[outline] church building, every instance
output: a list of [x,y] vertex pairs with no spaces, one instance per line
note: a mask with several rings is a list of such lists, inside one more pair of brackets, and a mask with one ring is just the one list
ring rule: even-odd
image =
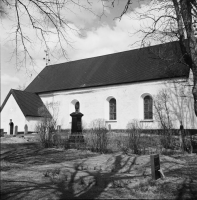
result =
[[[191,77],[190,69],[179,60],[180,51],[178,41],[164,44],[106,55],[58,64],[46,66],[27,87],[24,91],[21,91],[12,89],[7,96],[1,107],[1,127],[7,133],[10,118],[17,127],[19,132],[24,130],[24,125],[27,124],[29,131],[33,132],[37,123],[41,121],[43,116],[39,112],[40,108],[45,106],[53,117],[57,118],[57,125],[61,126],[61,129],[71,129],[71,119],[70,114],[75,111],[75,104],[77,103],[79,107],[79,111],[84,115],[82,119],[84,128],[88,128],[92,120],[99,119],[104,119],[107,128],[116,129],[126,129],[128,122],[134,119],[138,120],[147,129],[160,129],[159,124],[155,117],[154,101],[155,96],[165,87],[168,91],[172,89],[174,84],[186,83]],[[197,124],[196,118],[193,109],[188,110],[179,104],[180,100],[187,105],[187,97],[182,99],[182,95],[172,100],[173,105],[172,107],[177,113],[181,109],[180,114],[175,113],[173,122],[174,128],[179,129],[181,120],[187,129],[195,129]],[[192,97],[189,101],[192,105]]]

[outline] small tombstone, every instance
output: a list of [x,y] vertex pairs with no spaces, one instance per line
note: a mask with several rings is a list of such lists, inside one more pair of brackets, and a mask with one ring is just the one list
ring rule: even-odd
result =
[[18,126],[16,124],[14,131],[14,135],[17,135],[18,131]]
[[154,154],[156,155],[150,155],[151,164],[151,168],[152,178],[155,180],[159,179],[160,177],[161,179],[160,168],[160,163],[159,154]]
[[24,134],[27,134],[28,132],[28,128],[27,124],[25,124],[24,129]]
[[49,138],[49,128],[46,128],[45,135],[45,140],[48,140]]
[[60,133],[61,131],[61,125],[58,125],[57,128],[57,132]]
[[13,135],[14,126],[14,122],[13,124],[12,119],[10,119],[9,127],[10,129],[9,128],[10,132],[10,135]]
[[3,137],[4,135],[4,129],[0,129],[0,137]]
[[111,131],[111,124],[109,124],[108,127],[109,131]]

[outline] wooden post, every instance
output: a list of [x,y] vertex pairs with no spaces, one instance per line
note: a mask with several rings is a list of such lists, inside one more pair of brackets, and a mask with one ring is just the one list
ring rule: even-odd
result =
[[152,178],[153,180],[157,180],[157,179],[161,178],[160,169],[160,163],[159,154],[153,154],[155,155],[150,155],[151,167]]

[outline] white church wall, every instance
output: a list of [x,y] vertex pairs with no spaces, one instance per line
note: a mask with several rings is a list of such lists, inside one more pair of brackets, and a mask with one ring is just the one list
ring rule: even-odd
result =
[[12,94],[11,94],[4,107],[2,111],[1,112],[1,128],[5,130],[3,131],[8,133],[6,134],[10,134],[9,129],[10,118],[14,124],[14,128],[17,124],[18,128],[18,132],[24,132],[24,128],[25,124],[27,124],[29,133],[30,132],[34,132],[35,130],[36,125],[40,120],[41,122],[41,118],[37,117],[25,117],[19,106],[16,101]]
[[[82,119],[87,125],[93,120],[99,118],[104,118],[106,121],[106,125],[111,124],[111,129],[125,129],[128,122],[133,119],[138,119],[143,123],[145,128],[158,128],[158,124],[153,117],[153,120],[144,120],[143,105],[143,97],[147,94],[153,97],[153,96],[157,94],[160,89],[166,87],[166,84],[170,84],[163,81],[153,81],[151,82],[138,83],[128,84],[124,84],[116,86],[110,86],[72,90],[57,92],[50,94],[44,94],[40,95],[41,99],[45,104],[51,102],[59,102],[58,123],[64,129],[70,128],[70,124],[71,120],[70,115],[74,110],[74,102],[79,101],[80,103],[80,112],[84,114]],[[117,120],[109,120],[109,99],[113,97],[116,99],[117,111]],[[179,128],[181,122],[177,121],[175,124],[175,128]]]
[[[36,130],[35,129],[38,123],[42,121],[42,118],[36,117],[26,117],[25,120],[25,124],[27,124],[28,128],[28,132],[35,132]],[[24,128],[23,126],[23,130],[24,132]]]
[[26,121],[24,116],[20,108],[15,100],[15,99],[12,94],[11,94],[4,107],[3,106],[3,110],[1,112],[1,128],[3,128],[5,133],[6,131],[9,135],[9,123],[11,118],[12,120],[12,121],[14,124],[14,126],[18,125],[18,132],[23,131],[24,131],[24,129],[25,121]]

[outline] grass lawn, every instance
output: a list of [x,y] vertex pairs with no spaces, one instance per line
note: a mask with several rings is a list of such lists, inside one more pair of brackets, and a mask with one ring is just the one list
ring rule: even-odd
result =
[[31,136],[7,138],[1,138],[1,199],[54,199],[106,199],[113,198],[118,199],[122,198],[133,199],[185,199],[183,198],[197,199],[197,154],[179,154],[168,156],[160,155],[161,169],[164,171],[165,179],[151,180],[150,155],[144,155],[126,154],[120,151],[107,154],[99,154],[84,150],[68,149],[68,150],[53,148],[43,149],[36,140],[36,134]]

